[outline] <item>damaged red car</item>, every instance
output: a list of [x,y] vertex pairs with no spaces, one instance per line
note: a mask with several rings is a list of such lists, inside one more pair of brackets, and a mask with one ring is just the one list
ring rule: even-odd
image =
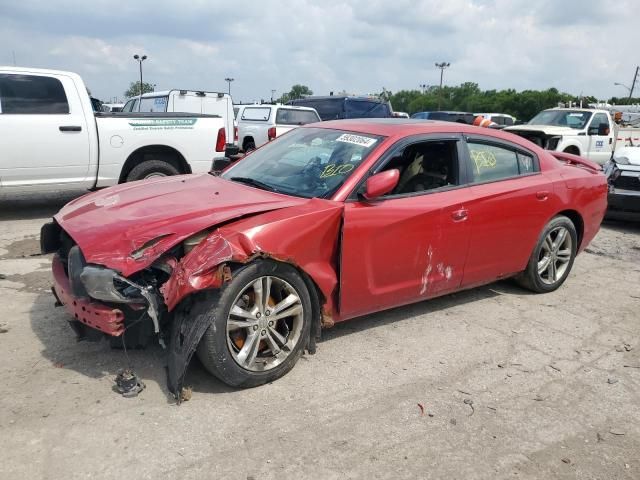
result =
[[599,165],[573,155],[546,151],[516,135],[458,124],[398,119],[333,121],[297,128],[247,156],[221,174],[176,176],[129,183],[89,194],[67,204],[41,231],[42,251],[53,253],[54,294],[70,313],[70,324],[80,337],[108,336],[138,347],[155,338],[168,347],[169,390],[179,394],[188,362],[195,351],[208,371],[230,386],[251,387],[271,381],[289,372],[305,349],[313,353],[322,328],[359,316],[512,277],[525,287],[539,293],[555,291],[568,277],[576,255],[595,237],[606,209],[607,183]]

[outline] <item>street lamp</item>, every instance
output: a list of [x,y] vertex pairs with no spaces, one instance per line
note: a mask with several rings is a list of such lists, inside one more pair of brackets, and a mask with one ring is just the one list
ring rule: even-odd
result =
[[438,111],[440,111],[441,107],[442,88],[443,84],[443,75],[444,69],[448,68],[451,64],[446,62],[442,62],[440,63],[435,63],[435,66],[441,70],[440,80],[440,84],[438,102]]
[[627,91],[631,92],[631,88],[624,84],[623,83],[615,82],[614,85],[617,86],[621,86],[627,89]]
[[231,95],[231,81],[232,83],[235,79],[231,77],[228,77],[224,79],[228,84],[228,94]]
[[[140,81],[140,87],[139,89],[140,93],[140,97],[141,97],[143,93],[142,66],[142,62],[147,59],[147,55],[140,56],[136,54],[132,57],[139,63]],[[140,111],[141,99],[138,102],[138,111]]]
[[425,90],[427,86],[426,84],[419,84],[419,87],[422,89],[422,93],[424,96]]

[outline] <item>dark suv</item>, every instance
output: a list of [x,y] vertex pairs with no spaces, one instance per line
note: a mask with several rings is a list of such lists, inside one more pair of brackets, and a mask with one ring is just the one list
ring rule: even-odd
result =
[[344,96],[313,96],[289,101],[287,104],[314,108],[318,113],[322,121],[339,119],[362,118],[388,118],[393,116],[389,102],[378,98],[368,97]]
[[423,119],[444,121],[462,123],[472,125],[474,121],[475,117],[473,113],[452,111],[432,111],[430,112],[418,112],[411,115],[411,118],[416,119]]

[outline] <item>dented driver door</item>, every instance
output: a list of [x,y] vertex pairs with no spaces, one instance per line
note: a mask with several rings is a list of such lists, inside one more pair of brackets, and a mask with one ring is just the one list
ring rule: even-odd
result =
[[417,194],[408,196],[383,198],[375,201],[352,201],[345,204],[340,277],[340,318],[347,318],[413,302],[450,292],[458,288],[462,279],[469,239],[468,214],[465,205],[470,193],[467,187],[456,187],[448,190]]

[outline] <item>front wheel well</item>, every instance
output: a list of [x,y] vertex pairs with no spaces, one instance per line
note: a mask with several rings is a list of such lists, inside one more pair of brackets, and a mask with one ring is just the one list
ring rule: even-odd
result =
[[157,160],[169,163],[175,167],[182,174],[192,173],[190,166],[181,153],[174,148],[164,145],[150,145],[139,148],[130,154],[125,163],[120,174],[119,183],[124,183],[128,176],[135,166],[147,160]]
[[571,220],[575,227],[578,239],[578,243],[577,248],[579,250],[582,242],[584,231],[584,222],[580,213],[574,210],[565,210],[558,213],[557,215],[561,215],[565,216]]

